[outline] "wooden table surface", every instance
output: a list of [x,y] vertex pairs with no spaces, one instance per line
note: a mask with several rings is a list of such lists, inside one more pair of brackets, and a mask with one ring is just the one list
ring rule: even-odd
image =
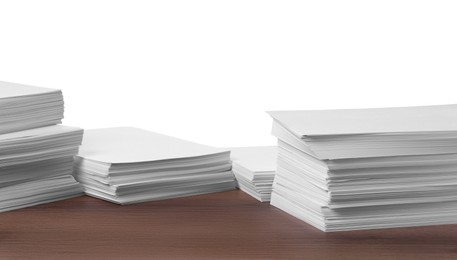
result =
[[324,233],[288,215],[266,203],[260,203],[238,190],[227,192],[124,206],[117,205],[86,196],[0,214],[0,259],[174,259],[377,259],[457,259],[457,225],[330,233]]

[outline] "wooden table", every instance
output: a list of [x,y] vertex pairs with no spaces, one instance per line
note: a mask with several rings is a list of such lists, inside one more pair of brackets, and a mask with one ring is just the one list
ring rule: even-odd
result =
[[0,214],[0,259],[174,259],[376,259],[457,259],[457,225],[331,233],[324,233],[288,215],[266,203],[260,203],[238,190],[234,191],[125,206],[117,205],[89,197],[82,197]]

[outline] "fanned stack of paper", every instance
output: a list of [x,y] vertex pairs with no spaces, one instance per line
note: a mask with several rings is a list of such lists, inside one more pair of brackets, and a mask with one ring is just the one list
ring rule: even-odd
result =
[[230,154],[229,150],[214,148],[151,132],[140,129],[127,127],[86,130],[83,142],[75,163],[75,171],[77,179],[84,185],[86,194],[120,204],[126,204],[209,193],[235,189],[236,183],[231,171]]
[[279,140],[277,173],[273,187],[271,204],[325,231],[334,231],[457,223],[457,105],[348,110],[302,111],[280,111],[268,113],[274,118],[273,133]]
[[[82,195],[82,188],[72,176],[73,157],[77,154],[78,148],[81,143],[83,130],[78,128],[52,124],[60,122],[63,116],[63,104],[61,91],[57,90],[0,82],[0,141],[0,212],[26,207]],[[38,126],[42,127],[30,129]]]
[[56,89],[43,88],[24,85],[0,81],[0,134],[34,128],[62,123],[60,122],[63,117],[64,108],[63,97],[61,91]]
[[276,169],[277,151],[277,146],[259,146],[257,147],[245,147],[231,148],[232,170],[237,180],[240,189],[258,200],[262,202],[270,201],[273,181]]

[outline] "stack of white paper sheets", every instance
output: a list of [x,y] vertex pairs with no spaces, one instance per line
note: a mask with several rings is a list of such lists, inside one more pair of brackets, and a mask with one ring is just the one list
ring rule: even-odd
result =
[[63,117],[64,107],[62,92],[60,90],[30,86],[19,84],[0,81],[0,134],[34,128],[62,123],[60,122]]
[[58,125],[63,115],[63,103],[61,91],[10,83],[0,82],[0,201],[0,212],[26,207],[82,195],[82,188],[71,175],[74,157],[82,140],[83,130],[79,128]]
[[276,170],[277,150],[277,146],[259,146],[257,147],[245,147],[231,148],[232,170],[237,180],[240,189],[258,200],[262,202],[270,201],[272,186]]
[[43,178],[19,183],[19,184],[8,186],[0,188],[0,212],[8,211],[17,209],[51,202],[71,198],[78,196],[83,195],[81,185],[79,185],[71,175],[63,175],[59,176]]
[[349,110],[299,111],[285,111],[269,112],[274,119],[273,133],[279,140],[277,173],[273,187],[271,204],[325,231],[334,231],[457,223],[457,105]]
[[86,131],[83,139],[83,143],[75,162],[75,176],[84,185],[86,194],[120,204],[127,204],[223,191],[235,189],[236,183],[231,169],[230,156],[230,150],[214,148],[135,128],[125,127],[98,129]]

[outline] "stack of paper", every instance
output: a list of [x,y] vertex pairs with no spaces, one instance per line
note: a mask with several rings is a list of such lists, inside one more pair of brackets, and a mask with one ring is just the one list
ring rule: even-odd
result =
[[457,105],[351,110],[303,111],[287,111],[269,112],[274,119],[273,133],[279,140],[277,173],[273,187],[271,204],[325,231],[334,231],[457,223]]
[[270,201],[273,181],[276,169],[277,151],[277,146],[260,146],[258,147],[247,147],[231,148],[232,170],[237,180],[240,189],[258,200],[262,202],[266,201]]
[[61,123],[61,119],[63,118],[64,106],[62,94],[60,90],[36,87],[12,83],[0,81],[0,134],[34,128]]
[[62,95],[59,90],[55,90],[9,83],[0,82],[0,204],[0,212],[21,208],[77,196],[83,194],[81,185],[78,184],[72,176],[73,157],[77,152],[82,139],[83,130],[78,128],[58,125],[63,115],[63,104]]
[[236,183],[231,171],[230,150],[218,149],[147,131],[135,128],[126,127],[86,130],[81,148],[75,163],[75,171],[77,179],[84,185],[86,194],[120,204],[126,204],[216,192],[235,189]]

